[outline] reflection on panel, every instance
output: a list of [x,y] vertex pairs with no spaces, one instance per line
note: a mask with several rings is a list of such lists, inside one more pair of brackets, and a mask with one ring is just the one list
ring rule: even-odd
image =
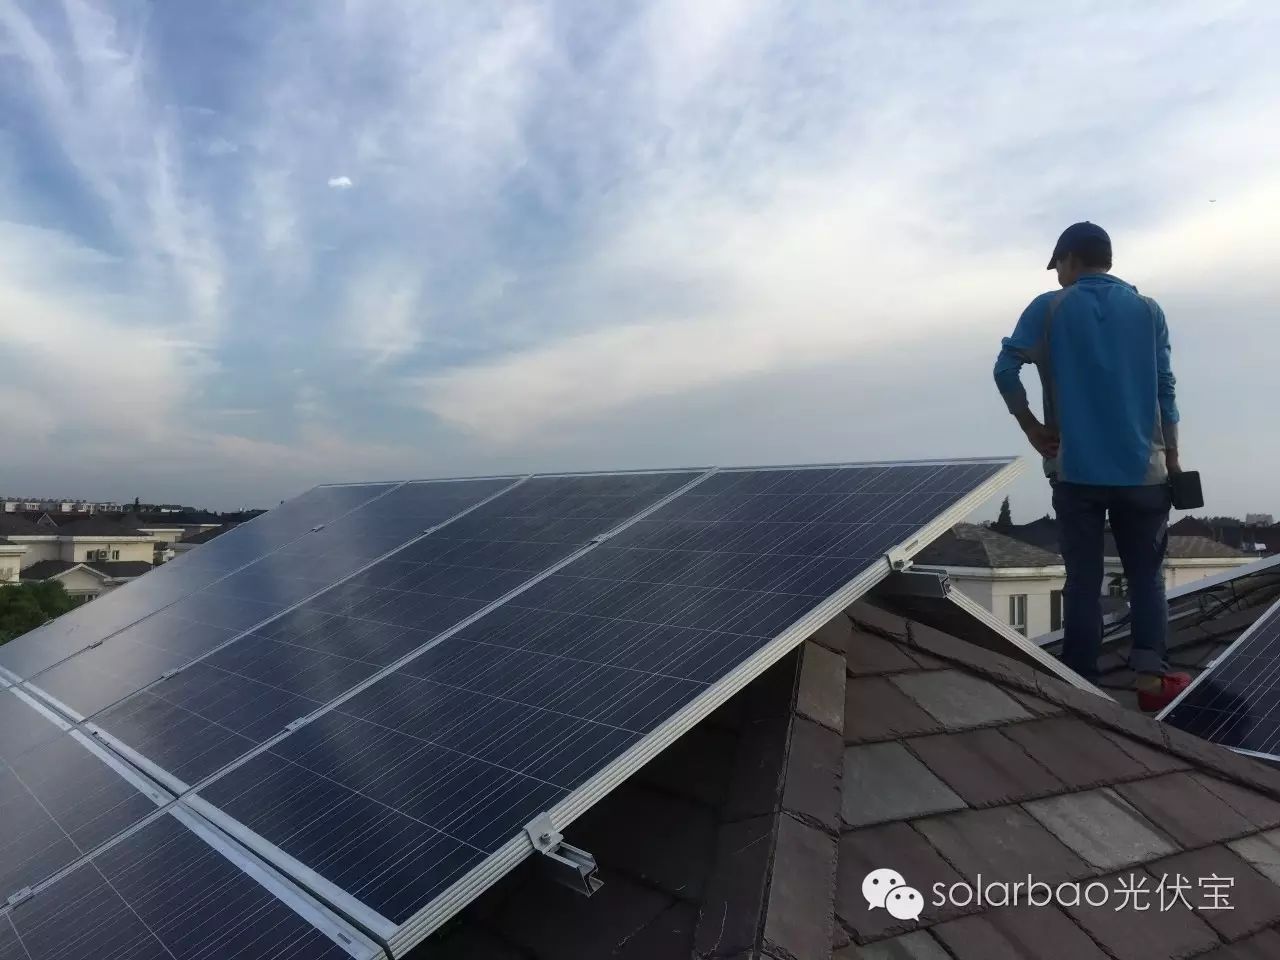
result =
[[125,585],[0,647],[0,666],[24,679],[144,618],[308,532],[315,525],[330,521],[395,487],[393,483],[317,488],[289,501]]
[[508,478],[408,483],[283,546],[274,552],[180,600],[160,612],[117,633],[100,646],[78,654],[39,675],[36,684],[77,716],[88,717],[103,709],[354,572],[384,552],[421,535],[423,530],[442,522],[510,485]]
[[[682,473],[533,478],[517,487],[161,683],[105,711],[95,723],[182,782],[193,785],[303,717],[457,624],[599,536],[683,486],[697,474]],[[102,688],[96,678],[89,678],[85,697]]]

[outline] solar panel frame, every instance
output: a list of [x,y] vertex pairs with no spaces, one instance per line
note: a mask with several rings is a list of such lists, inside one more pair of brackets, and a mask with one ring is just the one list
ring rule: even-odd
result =
[[[966,617],[972,619],[1012,649],[1004,649],[973,637],[964,637],[995,652],[1014,656],[1032,664],[1077,688],[1109,700],[1114,699],[1103,690],[1088,681],[1055,657],[1043,650],[1035,641],[1024,636],[981,604],[953,585],[948,584],[946,595],[943,602],[955,607]],[[941,577],[946,576],[942,568],[922,566],[912,568],[918,571],[936,573]]]
[[[324,707],[306,721],[324,715],[569,564],[713,476],[733,473],[843,468],[990,465],[994,470],[986,479],[886,551],[881,561],[871,561],[861,573],[664,721],[548,811],[557,829],[568,825],[632,773],[891,572],[908,564],[912,555],[1011,481],[1024,466],[1023,460],[978,458],[962,460],[897,461],[851,464],[814,464],[712,469],[552,567],[372,677]],[[393,923],[194,792],[182,800],[254,851],[340,907],[343,912],[386,940],[395,957],[412,948],[534,850],[531,840],[524,834],[517,835],[403,923]],[[210,779],[216,781],[273,747],[288,733],[277,736]],[[196,785],[196,792],[209,781]]]
[[[1213,678],[1239,651],[1241,647],[1269,631],[1273,642],[1280,641],[1280,599],[1277,599],[1243,632],[1216,658],[1211,666],[1196,676],[1184,691],[1156,715],[1156,720],[1178,726],[1172,722],[1172,715],[1202,683]],[[1228,748],[1245,755],[1280,762],[1280,751],[1273,753],[1254,750],[1223,743]],[[1273,689],[1280,684],[1280,668],[1273,667],[1270,676]]]
[[[41,726],[35,737],[20,743],[18,751],[0,758],[0,769],[22,789],[6,796],[7,813],[20,812],[16,822],[22,823],[21,809],[37,813],[45,819],[13,834],[5,840],[6,849],[13,850],[11,841],[31,837],[31,826],[57,837],[56,844],[46,844],[42,849],[48,873],[29,873],[33,857],[0,866],[5,881],[23,884],[18,890],[0,888],[0,904],[78,861],[89,852],[146,819],[152,810],[172,802],[174,797],[146,779],[119,758],[19,687],[8,687],[0,695],[24,705]],[[64,853],[51,862],[47,855],[56,846]],[[0,827],[0,836],[9,831],[9,817]],[[92,804],[106,801],[102,807]]]
[[[328,938],[334,946],[356,960],[386,960],[387,955],[382,945],[291,880],[270,867],[179,801],[158,810],[138,823],[62,869],[9,903],[0,902],[0,922],[5,922],[31,900],[56,889],[58,884],[83,869],[89,869],[96,859],[107,855],[166,818],[171,818],[189,833],[220,855],[249,880],[263,888],[277,901],[297,915],[304,924]],[[128,900],[107,880],[107,884],[125,906],[132,908]],[[147,928],[158,943],[164,942],[155,932]],[[166,956],[174,956],[163,946]]]

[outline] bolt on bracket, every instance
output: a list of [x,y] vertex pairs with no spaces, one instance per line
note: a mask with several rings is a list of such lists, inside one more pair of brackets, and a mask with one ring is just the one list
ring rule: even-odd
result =
[[538,859],[542,869],[549,872],[557,882],[589,898],[603,886],[603,882],[596,876],[597,868],[596,860],[590,853],[565,842],[562,834],[555,828],[549,813],[544,812],[526,826],[525,830],[535,850],[543,856]]

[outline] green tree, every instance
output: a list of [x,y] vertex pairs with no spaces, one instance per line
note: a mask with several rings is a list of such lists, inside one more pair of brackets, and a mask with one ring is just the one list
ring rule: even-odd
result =
[[61,584],[56,582],[39,582],[0,586],[0,645],[74,608],[76,602],[70,598]]
[[1010,499],[1006,496],[1001,505],[998,517],[994,526],[996,530],[1005,530],[1009,529],[1013,526]]

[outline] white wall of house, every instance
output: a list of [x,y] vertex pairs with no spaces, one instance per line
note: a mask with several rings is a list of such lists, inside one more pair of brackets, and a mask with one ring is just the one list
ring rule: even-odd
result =
[[9,537],[14,542],[23,545],[26,549],[21,558],[21,568],[25,569],[38,562],[45,560],[55,560],[61,557],[61,546],[55,537],[42,538]]
[[155,546],[152,540],[123,540],[104,537],[77,537],[64,539],[58,558],[74,562],[85,562],[97,560],[96,552],[102,550],[107,551],[106,561],[144,561],[152,564],[155,554]]
[[18,583],[20,578],[19,574],[24,552],[24,547],[17,545],[0,545],[0,584],[7,583]]
[[73,569],[53,579],[62,584],[67,593],[74,597],[95,597],[110,589],[105,579],[85,569]]
[[1023,626],[1012,622],[1011,597],[1025,597],[1026,636],[1035,637],[1058,627],[1053,617],[1055,591],[1059,595],[1065,583],[1065,569],[1060,566],[1039,568],[989,569],[979,568],[945,568],[953,587],[984,607],[1000,620],[1014,626]]
[[[1165,565],[1165,575],[1166,589],[1171,589],[1191,583],[1206,577],[1222,574],[1254,561],[1256,557],[1243,556],[1236,558],[1202,558],[1168,559]],[[1104,594],[1109,593],[1111,582],[1115,577],[1123,575],[1123,568],[1118,558],[1107,558],[1104,565],[1105,573],[1103,588]]]

